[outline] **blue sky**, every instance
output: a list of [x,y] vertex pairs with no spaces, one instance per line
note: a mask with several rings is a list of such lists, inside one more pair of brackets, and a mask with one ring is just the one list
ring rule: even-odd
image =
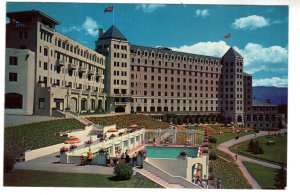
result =
[[[220,57],[225,53],[229,46],[233,46],[238,52],[244,56],[245,64],[244,71],[253,75],[253,86],[287,86],[288,66],[288,6],[242,6],[208,5],[165,5],[157,4],[153,5],[139,4],[104,4],[62,3],[7,3],[7,12],[36,9],[39,10],[59,21],[61,24],[57,27],[57,31],[93,49],[95,46],[94,42],[97,38],[98,34],[97,29],[103,27],[105,31],[112,25],[114,17],[114,23],[132,44],[154,47],[161,46],[166,46],[175,50],[206,55],[210,55]],[[104,13],[103,11],[106,7],[114,5],[114,13]],[[231,38],[227,39],[223,39],[224,35],[231,33]]]

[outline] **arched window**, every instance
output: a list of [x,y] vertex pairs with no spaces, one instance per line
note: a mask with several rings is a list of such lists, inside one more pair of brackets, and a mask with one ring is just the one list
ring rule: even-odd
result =
[[5,108],[12,109],[22,109],[22,95],[17,93],[8,93],[6,94],[5,95]]

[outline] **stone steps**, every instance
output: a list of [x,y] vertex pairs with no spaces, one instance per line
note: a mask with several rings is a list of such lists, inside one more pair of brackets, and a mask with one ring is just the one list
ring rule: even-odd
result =
[[168,182],[156,175],[144,169],[140,169],[142,170],[135,170],[138,172],[149,179],[165,188],[185,188],[181,185],[177,184],[172,184]]

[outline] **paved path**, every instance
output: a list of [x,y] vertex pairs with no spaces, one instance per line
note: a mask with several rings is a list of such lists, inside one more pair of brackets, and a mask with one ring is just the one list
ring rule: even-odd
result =
[[29,161],[23,162],[19,162],[15,165],[15,169],[31,170],[42,171],[58,172],[73,173],[85,173],[96,174],[113,175],[113,168],[111,167],[107,167],[95,165],[91,165],[81,166],[74,164],[63,164],[59,163],[59,153],[54,153],[49,155],[48,155],[37,158]]
[[[253,159],[238,155],[238,158],[235,162],[238,166],[247,180],[254,189],[261,189],[261,187],[256,181],[250,174],[242,162],[245,161],[251,162],[262,165],[267,167],[276,168],[280,169],[280,166],[274,164],[261,161]],[[234,145],[251,139],[254,138],[254,134],[250,134],[239,138],[238,140],[231,140],[218,145],[217,144],[217,149],[218,149],[230,155],[235,159],[235,156],[236,154],[230,151],[229,148],[230,147]],[[261,131],[255,135],[258,137],[268,135],[268,132],[264,131]]]

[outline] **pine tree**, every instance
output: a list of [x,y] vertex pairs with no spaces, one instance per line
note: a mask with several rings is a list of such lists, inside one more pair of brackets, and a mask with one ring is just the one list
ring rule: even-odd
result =
[[248,145],[248,151],[253,151],[253,148],[254,144],[253,139],[251,139]]
[[281,164],[281,169],[277,170],[277,173],[274,179],[275,181],[274,186],[278,189],[283,189],[285,188],[287,183],[286,178],[286,171]]

